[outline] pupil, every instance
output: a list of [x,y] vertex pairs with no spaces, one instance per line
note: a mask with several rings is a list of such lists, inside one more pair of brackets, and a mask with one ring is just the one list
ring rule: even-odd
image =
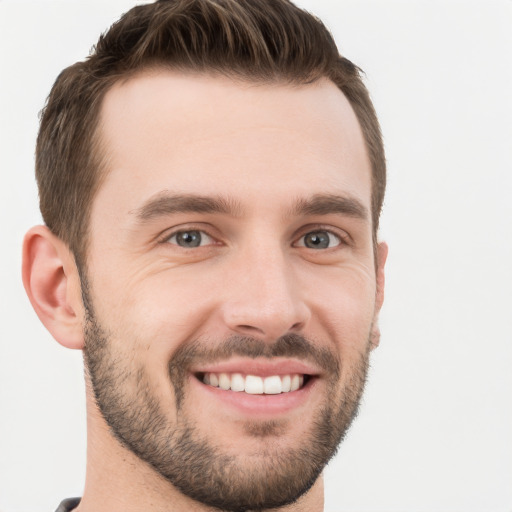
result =
[[310,233],[305,236],[305,243],[306,247],[316,249],[321,249],[329,247],[329,237],[326,233],[318,232],[313,232],[315,233]]
[[201,235],[199,231],[190,231],[186,232],[182,232],[177,234],[177,243],[182,246],[187,247],[198,247],[201,242]]

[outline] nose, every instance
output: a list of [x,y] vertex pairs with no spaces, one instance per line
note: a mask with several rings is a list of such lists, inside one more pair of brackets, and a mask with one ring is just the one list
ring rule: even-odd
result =
[[257,337],[266,341],[273,341],[286,334],[303,332],[311,316],[310,310],[305,301],[305,291],[301,289],[292,264],[282,248],[268,246],[251,249],[231,262],[228,272],[228,281],[223,288],[226,293],[221,307],[224,324],[232,331],[245,336]]

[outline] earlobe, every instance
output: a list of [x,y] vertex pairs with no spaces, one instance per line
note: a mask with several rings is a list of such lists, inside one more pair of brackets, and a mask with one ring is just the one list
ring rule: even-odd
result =
[[83,311],[80,289],[80,282],[75,262],[66,244],[58,238],[46,226],[36,226],[27,232],[23,245],[23,253],[22,276],[25,289],[30,301],[40,320],[59,343],[68,348],[77,349],[83,349],[83,331],[82,327]]
[[377,247],[376,283],[375,314],[370,337],[370,341],[372,350],[378,346],[380,342],[380,329],[378,323],[378,316],[384,301],[384,296],[385,274],[384,269],[388,254],[388,245],[384,242],[380,242]]

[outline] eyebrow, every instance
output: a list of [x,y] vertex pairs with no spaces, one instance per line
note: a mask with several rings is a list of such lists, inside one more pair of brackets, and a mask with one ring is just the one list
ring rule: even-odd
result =
[[297,216],[301,215],[305,216],[320,215],[339,214],[365,221],[369,221],[369,214],[368,209],[364,206],[362,202],[355,198],[350,196],[344,196],[325,194],[318,194],[308,199],[299,199],[296,203],[292,211]]
[[[149,222],[157,218],[178,213],[211,213],[224,214],[237,217],[242,216],[242,208],[240,203],[231,198],[219,196],[204,196],[192,194],[170,194],[164,191],[151,198],[139,208],[129,213],[135,214],[137,219],[143,223]],[[338,214],[366,221],[369,219],[368,209],[355,197],[326,194],[318,194],[307,199],[299,198],[289,211],[292,216],[305,216]]]
[[134,213],[139,221],[147,222],[163,216],[181,213],[215,213],[226,214],[234,216],[240,216],[241,212],[241,205],[235,201],[228,198],[185,194],[170,194],[166,192],[162,192],[151,198],[139,208],[129,213]]

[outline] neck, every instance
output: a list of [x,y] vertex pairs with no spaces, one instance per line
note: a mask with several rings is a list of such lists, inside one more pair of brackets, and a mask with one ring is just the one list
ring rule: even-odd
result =
[[[209,507],[187,497],[161,476],[151,467],[118,442],[112,435],[108,426],[88,393],[87,402],[87,419],[88,437],[86,483],[82,500],[75,512],[134,512],[142,510],[150,512],[181,512],[185,509],[189,512],[218,512],[217,508]],[[323,512],[323,480],[321,476],[309,491],[293,504],[277,509],[272,509],[273,512]]]

